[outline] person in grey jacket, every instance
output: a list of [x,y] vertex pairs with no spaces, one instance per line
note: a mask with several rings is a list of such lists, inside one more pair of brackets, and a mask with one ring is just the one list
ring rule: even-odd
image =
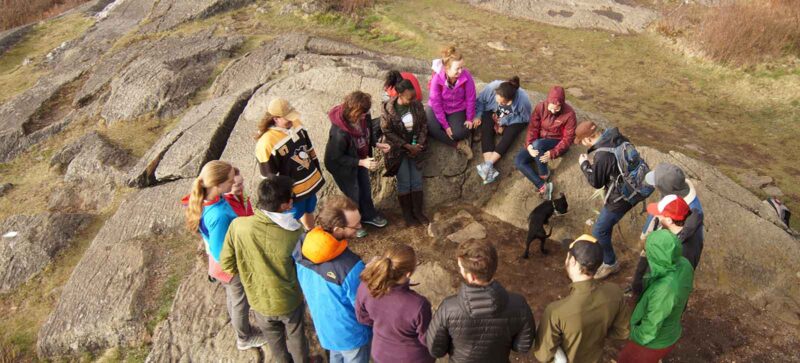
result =
[[497,267],[497,251],[488,241],[470,240],[459,245],[457,253],[460,272],[464,280],[458,294],[445,298],[435,313],[428,328],[426,339],[429,352],[434,357],[439,358],[449,355],[449,361],[454,363],[471,362],[509,362],[510,350],[526,354],[534,344],[535,324],[529,305],[523,296],[506,291],[499,282],[492,279]]

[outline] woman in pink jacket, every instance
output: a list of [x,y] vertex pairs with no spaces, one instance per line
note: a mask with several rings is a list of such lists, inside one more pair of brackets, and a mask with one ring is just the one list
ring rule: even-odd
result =
[[473,121],[475,117],[476,91],[474,80],[466,68],[462,55],[451,45],[443,51],[443,58],[434,60],[432,66],[434,73],[429,84],[429,106],[426,110],[428,122],[428,132],[431,137],[448,145],[455,147],[469,159],[472,159],[472,151],[465,139],[469,136],[468,130],[473,128]]

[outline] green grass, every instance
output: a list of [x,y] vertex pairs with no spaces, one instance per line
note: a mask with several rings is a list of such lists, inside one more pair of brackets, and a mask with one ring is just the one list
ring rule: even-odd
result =
[[[21,41],[0,57],[0,103],[31,87],[41,77],[47,73],[40,68],[46,54],[64,42],[71,40],[83,34],[94,22],[91,18],[78,14],[68,16],[46,21],[35,26],[33,30]],[[30,59],[30,63],[23,65],[24,59]]]

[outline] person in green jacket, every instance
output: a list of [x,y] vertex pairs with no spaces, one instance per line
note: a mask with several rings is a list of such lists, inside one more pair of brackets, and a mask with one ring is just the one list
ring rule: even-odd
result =
[[[274,360],[278,362],[304,362],[308,360],[309,349],[304,332],[304,304],[292,256],[294,248],[303,233],[302,225],[289,212],[292,206],[292,179],[287,176],[273,175],[261,181],[258,188],[258,202],[253,216],[236,218],[230,225],[224,243],[220,258],[220,264],[225,272],[240,276],[251,309],[255,314],[256,324],[266,338]],[[248,319],[245,314],[239,318]]]
[[[666,229],[652,232],[648,237],[645,244],[645,252],[650,271],[644,278],[644,291],[633,312],[631,319],[630,340],[620,352],[618,359],[619,363],[635,362],[640,363],[657,362],[671,352],[682,333],[681,318],[693,287],[693,269],[689,261],[682,256],[681,245],[676,235]],[[673,195],[665,197],[660,203],[651,203],[648,207],[648,212],[659,218],[671,218],[675,220],[683,220],[689,211],[689,207],[682,198]]]

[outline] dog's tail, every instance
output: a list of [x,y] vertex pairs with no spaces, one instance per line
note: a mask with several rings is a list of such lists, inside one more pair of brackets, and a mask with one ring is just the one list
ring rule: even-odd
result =
[[548,238],[550,237],[552,233],[553,227],[551,224],[549,227],[549,230],[545,237]]

